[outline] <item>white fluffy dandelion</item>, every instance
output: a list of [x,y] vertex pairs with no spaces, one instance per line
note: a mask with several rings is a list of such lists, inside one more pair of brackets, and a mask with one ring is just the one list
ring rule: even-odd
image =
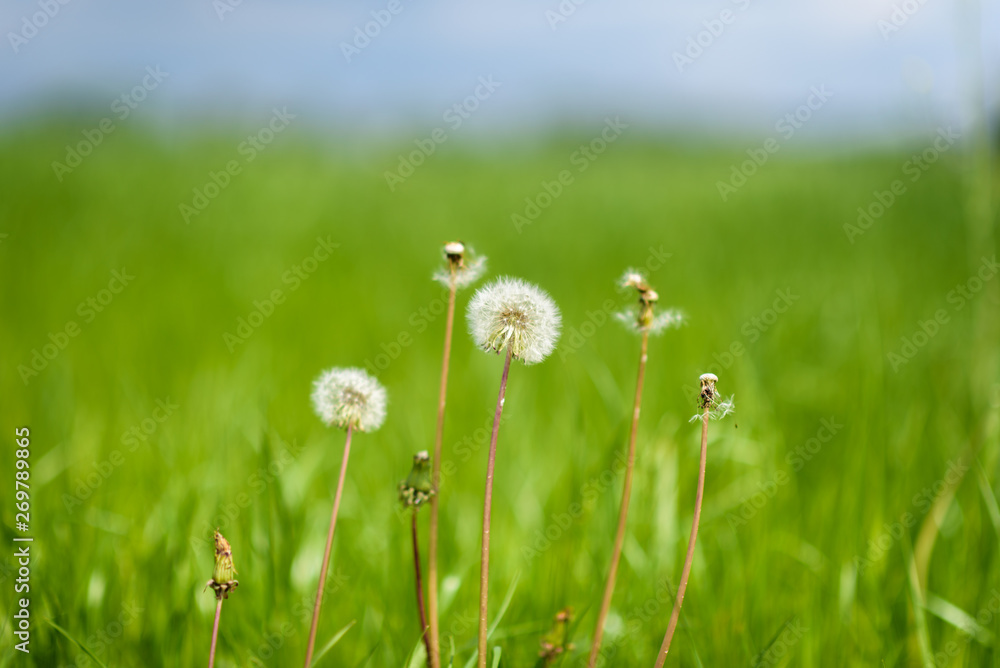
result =
[[561,316],[558,307],[546,292],[534,285],[517,278],[502,277],[478,290],[470,301],[467,316],[470,332],[475,343],[484,350],[498,352],[509,350],[512,357],[528,364],[540,362],[552,352],[559,337],[561,322]]
[[316,413],[327,425],[342,428],[352,427],[361,431],[375,431],[382,425],[386,416],[387,395],[385,389],[379,381],[360,368],[333,368],[323,372],[314,383],[311,399]]
[[438,269],[433,275],[433,279],[446,287],[451,287],[452,275],[454,271],[455,287],[459,289],[466,287],[480,279],[486,270],[487,256],[477,255],[472,248],[461,242],[456,241],[447,243],[443,246],[443,252],[446,264]]
[[360,368],[332,368],[323,372],[314,383],[311,398],[315,411],[325,424],[346,429],[345,442],[320,574],[305,658],[305,666],[309,666],[312,660],[330,557],[349,458],[352,436],[355,431],[373,431],[379,428],[385,420],[387,399],[386,389],[376,379]]

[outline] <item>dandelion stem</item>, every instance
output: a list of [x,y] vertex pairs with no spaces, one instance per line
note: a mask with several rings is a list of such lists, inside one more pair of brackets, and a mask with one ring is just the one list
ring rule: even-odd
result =
[[688,548],[677,593],[666,633],[654,668],[662,668],[666,658],[678,620],[692,564],[700,517],[703,495],[706,469],[708,424],[710,417],[710,406],[706,405],[704,409],[701,442],[701,446],[698,483],[691,531]]
[[221,595],[217,597],[217,605],[214,622],[212,636],[209,663],[209,668],[213,668],[214,665],[220,619],[223,600]]
[[487,626],[489,567],[489,555],[491,508],[497,438],[505,397],[506,388],[512,356],[511,350],[508,348],[505,360],[492,429],[487,471],[484,501],[481,562],[480,600],[478,639],[478,668],[485,668],[487,664]]
[[624,540],[629,506],[635,457],[637,428],[640,412],[647,355],[649,333],[646,329],[642,334],[636,389],[629,438],[629,448],[618,523],[613,550],[612,559],[594,634],[588,662],[589,668],[596,666],[603,634],[604,625],[610,606],[615,586],[616,576]]
[[325,584],[337,517],[344,484],[350,449],[353,428],[353,424],[348,424],[342,462],[334,502],[317,591],[310,631],[305,662],[305,668],[309,667],[312,659]]
[[428,575],[429,651],[428,655],[431,668],[439,668],[440,664],[439,644],[437,575],[438,529],[438,501],[440,494],[440,475],[442,442],[448,378],[456,298],[456,268],[454,263],[450,263],[449,299],[447,313],[438,405],[437,422],[432,463],[432,483],[436,493],[430,499],[429,546],[428,547]]
[[417,522],[417,509],[414,508],[412,514],[412,535],[417,602],[421,627],[421,635],[423,639],[429,663],[431,654],[431,647],[428,632],[428,625],[425,610],[420,562]]

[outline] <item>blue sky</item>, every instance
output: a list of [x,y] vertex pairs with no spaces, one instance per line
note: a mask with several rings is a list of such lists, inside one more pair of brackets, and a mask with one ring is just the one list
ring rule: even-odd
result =
[[[75,108],[84,103],[98,113],[143,81],[147,66],[170,73],[135,109],[135,118],[181,127],[195,119],[253,123],[269,117],[271,108],[284,105],[311,124],[361,136],[384,136],[442,124],[444,112],[474,94],[481,76],[501,84],[468,115],[469,133],[505,134],[570,125],[588,127],[615,113],[639,126],[721,135],[761,135],[805,102],[815,86],[833,93],[813,114],[804,133],[817,138],[880,140],[925,135],[944,123],[965,126],[985,108],[995,116],[1000,98],[1000,4],[955,0],[825,0],[818,2],[734,0],[655,2],[644,0],[508,0],[504,2],[447,2],[435,0],[377,0],[359,3],[255,0],[175,0],[171,2],[79,0],[9,0],[0,7],[0,21],[5,37],[0,53],[0,118],[7,122],[49,108]],[[373,38],[354,40],[367,26]]]

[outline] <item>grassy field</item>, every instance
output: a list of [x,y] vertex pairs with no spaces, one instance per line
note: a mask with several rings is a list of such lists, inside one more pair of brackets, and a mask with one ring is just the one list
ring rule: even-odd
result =
[[[446,145],[391,191],[384,175],[412,145],[358,157],[291,130],[248,161],[238,133],[172,141],[122,129],[59,180],[51,167],[81,135],[73,124],[28,127],[0,138],[4,195],[0,201],[0,319],[4,549],[0,579],[0,666],[89,666],[81,644],[108,666],[195,665],[206,662],[215,600],[201,589],[212,574],[211,531],[218,525],[232,543],[241,586],[223,608],[218,666],[296,666],[302,661],[343,436],[322,426],[308,403],[311,381],[333,365],[372,366],[390,393],[389,419],[380,431],[355,437],[317,646],[354,623],[319,666],[403,666],[419,638],[407,521],[395,497],[415,451],[432,447],[443,324],[442,289],[430,280],[443,241],[461,238],[489,257],[489,275],[519,275],[548,290],[562,309],[565,329],[555,354],[539,366],[514,365],[499,442],[493,520],[491,611],[514,592],[491,644],[502,647],[502,666],[531,666],[555,612],[572,605],[574,650],[560,665],[584,665],[610,554],[621,488],[617,462],[626,440],[639,342],[608,315],[626,302],[613,283],[627,266],[647,267],[664,305],[683,308],[690,322],[651,341],[630,525],[604,645],[615,648],[612,666],[651,666],[662,637],[687,544],[696,482],[699,433],[691,391],[702,371],[715,371],[723,394],[736,394],[736,416],[712,425],[704,513],[681,623],[667,666],[1000,666],[998,288],[994,237],[975,225],[977,196],[999,184],[976,182],[957,148],[917,175],[905,171],[910,152],[844,157],[805,152],[776,154],[723,202],[718,187],[753,144],[699,151],[627,133],[592,162],[573,155],[590,137],[480,152]],[[459,667],[475,648],[481,508],[489,430],[503,360],[474,349],[463,322],[470,291],[460,292],[444,449],[447,475],[442,492],[443,634],[453,638]],[[31,440],[31,655],[14,651],[14,429],[27,425]],[[896,180],[905,187],[867,229],[844,230]],[[195,215],[181,211],[232,160],[240,170]],[[563,190],[531,220],[525,210],[565,170]]]

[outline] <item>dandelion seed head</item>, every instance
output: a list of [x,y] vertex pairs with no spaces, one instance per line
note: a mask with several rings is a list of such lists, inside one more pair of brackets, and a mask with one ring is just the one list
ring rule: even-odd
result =
[[670,328],[678,327],[684,323],[685,317],[682,312],[676,309],[668,309],[659,311],[654,307],[660,296],[650,285],[642,272],[629,268],[618,281],[618,285],[622,288],[634,288],[638,293],[638,303],[630,306],[615,314],[616,319],[622,322],[627,328],[636,333],[647,333],[651,335],[657,335]]
[[453,271],[456,289],[465,288],[480,279],[486,270],[486,256],[476,255],[473,249],[460,241],[455,241],[444,244],[443,251],[445,264],[434,273],[433,279],[450,289]]
[[331,368],[321,374],[314,383],[311,399],[315,411],[325,424],[342,428],[350,426],[361,431],[375,431],[383,424],[386,414],[387,395],[385,389],[378,380],[361,368]]
[[721,420],[735,411],[734,394],[727,398],[723,399],[716,389],[718,378],[715,374],[705,373],[700,376],[701,391],[698,400],[699,407],[702,412],[691,417],[691,422],[704,418],[704,411],[708,411],[709,419]]
[[561,324],[561,316],[558,307],[546,292],[534,285],[517,278],[502,277],[479,289],[472,298],[468,308],[467,317],[470,333],[475,343],[484,350],[498,353],[509,349],[513,357],[527,364],[539,363],[552,352],[559,337]]
[[398,486],[398,497],[404,506],[417,508],[427,502],[435,493],[432,481],[429,453],[425,450],[415,454],[413,458],[413,466],[406,480],[400,482]]

